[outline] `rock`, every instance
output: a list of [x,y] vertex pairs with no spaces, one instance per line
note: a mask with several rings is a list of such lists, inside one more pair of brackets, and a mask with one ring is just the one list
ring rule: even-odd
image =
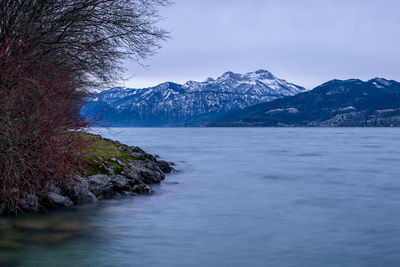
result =
[[98,175],[94,175],[87,178],[89,185],[89,189],[99,198],[103,198],[108,199],[113,198],[116,194],[113,189],[113,183],[110,177],[106,175],[102,175],[100,174]]
[[138,185],[134,185],[131,189],[132,192],[143,194],[152,194],[152,190],[148,185],[144,184],[136,184]]
[[146,152],[139,147],[135,146],[130,146],[129,149],[133,152],[145,153]]
[[140,173],[137,169],[133,168],[129,168],[125,167],[122,172],[121,174],[128,178],[130,181],[131,185],[140,184],[144,184],[144,183],[140,175]]
[[131,155],[132,156],[135,158],[137,158],[142,157],[144,153],[138,152],[132,152]]
[[158,165],[161,170],[165,173],[170,173],[172,170],[172,168],[171,168],[169,163],[165,161],[161,160],[158,160]]
[[105,169],[108,174],[114,174],[114,167],[110,165],[107,161],[103,161],[101,165],[102,168]]
[[29,194],[27,195],[26,195],[21,199],[19,201],[19,206],[23,211],[30,212],[30,211],[35,212],[39,211],[40,206],[39,203],[38,199],[35,195]]
[[69,197],[67,197],[55,192],[50,192],[47,194],[47,198],[50,204],[55,207],[69,207],[73,205],[73,203]]
[[46,186],[46,190],[47,188],[48,192],[46,196],[47,198],[47,203],[45,204],[50,204],[50,206],[57,207],[69,207],[73,205],[73,203],[69,197],[62,195],[61,190],[60,188],[50,183],[47,183]]
[[143,156],[145,159],[150,160],[148,161],[156,162],[157,160],[153,155],[146,153],[144,153]]
[[140,174],[141,174],[143,181],[148,184],[153,184],[160,183],[165,177],[163,173],[161,172],[148,170],[144,169],[145,170],[142,170]]
[[120,192],[125,191],[130,189],[130,183],[128,179],[124,176],[120,175],[116,175],[118,176],[111,177],[111,180],[113,184],[113,189],[116,191]]
[[[132,165],[130,169],[130,173],[135,173],[139,174],[140,177],[143,182],[147,184],[153,184],[158,183],[165,178],[165,176],[159,168],[160,167],[154,168],[153,169],[154,166],[146,164],[142,164],[142,166],[138,165]],[[152,170],[154,169],[159,169],[157,170]],[[152,169],[148,168],[151,167]]]
[[145,161],[144,167],[149,169],[153,171],[161,172],[162,174],[162,171],[157,161],[145,160],[144,163]]
[[111,160],[117,163],[122,166],[126,166],[126,164],[120,160],[114,157],[112,158],[111,159]]
[[107,199],[112,198],[119,196],[128,190],[130,192],[151,194],[151,188],[144,183],[148,182],[153,183],[158,183],[162,178],[159,174],[147,169],[137,167],[139,168],[124,168],[123,175],[110,176],[104,175],[95,175],[88,177],[88,181],[90,190],[98,197]]
[[[118,142],[103,138],[98,135],[93,135],[106,141],[114,143],[122,151],[108,156],[104,156],[100,153],[89,158],[83,166],[82,173],[87,175],[98,173],[87,178],[83,178],[79,176],[75,177],[75,181],[74,186],[53,184],[50,180],[45,186],[38,196],[40,196],[40,203],[37,196],[30,194],[24,195],[19,201],[18,208],[23,211],[38,211],[48,207],[69,207],[75,204],[82,204],[97,201],[97,198],[104,199],[109,199],[123,195],[152,194],[152,189],[146,184],[153,184],[158,183],[165,178],[164,173],[168,173],[174,170],[171,166],[171,163],[161,160],[157,160],[158,155],[154,156],[147,153],[138,147],[125,145]],[[39,222],[38,228],[42,227]],[[9,212],[5,209],[4,213]]]
[[76,180],[76,183],[71,192],[70,196],[74,203],[79,204],[81,204],[93,202],[97,201],[97,199],[94,193],[90,191],[88,181],[85,179],[79,176],[77,176],[75,180]]

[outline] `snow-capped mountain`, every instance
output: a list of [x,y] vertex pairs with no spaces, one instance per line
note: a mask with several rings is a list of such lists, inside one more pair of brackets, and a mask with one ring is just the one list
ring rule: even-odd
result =
[[118,87],[92,95],[89,99],[87,104],[82,108],[82,114],[90,119],[96,116],[101,118],[101,124],[109,126],[177,126],[201,124],[202,121],[222,115],[257,104],[288,96],[292,96],[304,91],[304,88],[277,78],[266,70],[258,70],[258,71],[241,74],[227,72],[216,79],[209,78],[203,82],[189,81],[182,85],[170,82],[163,83],[154,87],[142,89],[133,89]]

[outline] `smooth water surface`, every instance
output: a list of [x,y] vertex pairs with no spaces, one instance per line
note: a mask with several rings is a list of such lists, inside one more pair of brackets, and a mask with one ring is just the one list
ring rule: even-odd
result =
[[[179,173],[168,175],[164,183],[153,187],[155,192],[152,196],[139,196],[103,201],[66,210],[53,211],[45,216],[26,216],[19,219],[0,219],[0,225],[3,235],[0,239],[0,265],[15,266],[400,266],[400,129],[396,128],[187,128],[115,128],[106,130],[96,129],[104,135],[131,145],[138,145],[148,152],[160,155],[164,159],[175,162]],[[31,225],[38,230],[31,230],[23,225]],[[40,226],[50,224],[50,229]]]

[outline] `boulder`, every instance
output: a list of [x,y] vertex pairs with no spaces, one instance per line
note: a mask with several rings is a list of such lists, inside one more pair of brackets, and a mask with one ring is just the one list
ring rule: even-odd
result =
[[125,176],[119,175],[115,175],[117,176],[111,177],[111,181],[113,185],[113,189],[118,192],[120,192],[130,190],[130,182]]
[[49,192],[47,195],[47,199],[50,204],[51,205],[55,207],[69,207],[73,205],[73,203],[69,197],[67,197],[55,192]]
[[71,192],[70,195],[71,198],[75,204],[81,204],[93,202],[97,201],[96,195],[92,192],[91,192],[89,188],[89,184],[87,180],[79,176],[77,176],[75,180],[76,180],[76,183]]
[[110,176],[104,175],[95,175],[88,177],[89,188],[97,197],[109,199],[118,196],[120,192],[127,191],[131,190],[132,183],[127,177],[120,175]]
[[158,160],[158,164],[159,168],[163,171],[162,172],[166,173],[170,173],[172,170],[171,166],[170,165],[167,161],[162,160]]
[[144,163],[143,167],[147,168],[153,171],[161,172],[162,174],[162,171],[157,161],[145,160]]
[[99,174],[97,175],[89,176],[87,179],[89,186],[90,191],[94,193],[98,198],[103,198],[108,199],[113,198],[116,194],[116,193],[113,189],[113,183],[110,177],[106,175]]
[[125,167],[122,172],[121,174],[125,176],[129,181],[131,185],[140,184],[144,184],[143,180],[142,179],[139,171],[135,168],[131,168]]
[[147,184],[151,184],[160,183],[165,177],[165,176],[159,168],[160,167],[155,168],[154,165],[150,165],[146,164],[141,166],[137,165],[131,166],[130,171],[131,173],[135,173],[139,174],[140,177],[143,182]]
[[152,194],[152,190],[148,185],[144,184],[136,184],[138,185],[134,185],[131,189],[131,192],[142,194]]
[[143,179],[144,182],[148,184],[153,184],[160,183],[165,177],[163,173],[157,171],[153,171],[144,169],[144,170],[141,171],[141,175]]

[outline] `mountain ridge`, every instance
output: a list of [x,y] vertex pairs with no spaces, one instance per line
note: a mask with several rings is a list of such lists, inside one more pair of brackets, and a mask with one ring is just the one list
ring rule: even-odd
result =
[[276,77],[270,72],[263,69],[243,74],[235,73],[230,71],[223,74],[215,79],[209,78],[202,82],[189,81],[181,85],[173,82],[165,82],[153,87],[138,89],[116,87],[99,93],[95,93],[88,98],[87,104],[82,107],[82,114],[88,119],[94,118],[97,114],[104,115],[100,122],[108,126],[174,126],[197,125],[205,120],[217,117],[239,109],[306,91],[304,88]]
[[400,126],[400,83],[395,81],[377,77],[364,82],[358,79],[338,80],[337,79],[329,81],[309,91],[285,98],[272,101],[268,103],[263,103],[234,112],[225,115],[208,124],[210,126],[325,126],[332,127],[355,126]]

